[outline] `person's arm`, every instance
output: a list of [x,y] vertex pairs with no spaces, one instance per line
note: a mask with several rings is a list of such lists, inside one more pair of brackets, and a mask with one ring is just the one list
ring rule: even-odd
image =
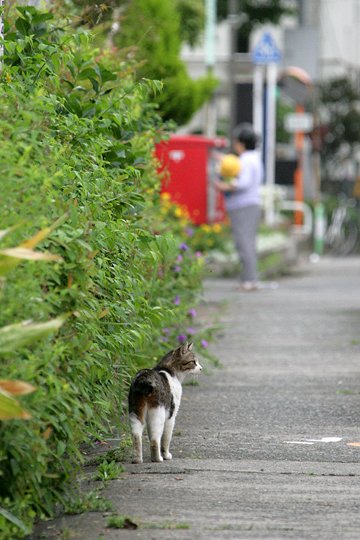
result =
[[234,181],[230,182],[225,182],[220,180],[216,180],[215,182],[215,186],[219,191],[224,192],[233,192],[237,190],[237,186],[236,188],[235,183],[237,180],[236,178]]
[[238,191],[244,190],[251,186],[254,180],[254,172],[253,168],[252,163],[246,162],[242,164],[241,170],[238,176],[232,183],[235,191],[240,190]]

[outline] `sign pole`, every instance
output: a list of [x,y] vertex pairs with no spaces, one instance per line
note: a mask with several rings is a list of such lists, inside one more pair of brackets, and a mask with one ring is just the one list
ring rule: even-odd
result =
[[263,89],[264,83],[263,70],[263,66],[259,65],[255,65],[253,73],[253,121],[255,133],[260,136],[259,150],[262,155],[263,135],[263,116],[264,112],[263,101]]
[[277,65],[274,63],[270,63],[267,67],[267,93],[266,122],[266,153],[265,174],[267,189],[265,211],[265,223],[270,226],[274,225],[275,219],[274,197],[275,175],[275,156],[276,134],[276,92],[277,70]]
[[266,105],[265,128],[259,132],[263,132],[265,141],[264,147],[265,151],[265,179],[267,188],[265,199],[265,223],[270,226],[274,225],[275,221],[274,189],[275,183],[275,159],[276,137],[276,94],[277,72],[277,65],[281,60],[281,54],[272,36],[269,32],[264,32],[260,40],[252,51],[252,60],[255,65],[254,72],[254,96],[257,103],[254,113],[254,122],[257,126],[262,125],[262,116],[260,119],[260,111],[262,111],[262,103],[260,107],[258,100],[259,86],[262,82],[259,70],[262,66],[266,66],[266,80],[267,84],[266,95]]

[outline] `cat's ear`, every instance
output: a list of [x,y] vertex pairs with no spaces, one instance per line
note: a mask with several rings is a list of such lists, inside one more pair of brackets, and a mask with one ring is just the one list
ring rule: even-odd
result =
[[184,356],[185,355],[189,352],[191,352],[193,347],[193,343],[192,342],[190,343],[186,342],[182,345],[181,345],[179,349],[180,355]]

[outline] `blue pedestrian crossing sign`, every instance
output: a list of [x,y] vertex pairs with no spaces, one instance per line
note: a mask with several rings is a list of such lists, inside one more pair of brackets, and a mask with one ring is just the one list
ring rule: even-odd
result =
[[252,60],[254,64],[267,65],[267,64],[276,63],[276,64],[280,63],[282,57],[280,50],[277,46],[272,36],[269,32],[265,32],[262,36],[260,40],[255,47],[252,52]]

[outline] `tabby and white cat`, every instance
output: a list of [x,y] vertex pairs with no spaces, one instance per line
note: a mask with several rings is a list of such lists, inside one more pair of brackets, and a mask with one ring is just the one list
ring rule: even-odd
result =
[[129,393],[129,416],[133,441],[134,456],[133,463],[142,463],[143,459],[142,452],[142,434],[146,423],[150,442],[151,460],[155,462],[173,459],[169,449],[176,417],[180,404],[182,392],[182,383],[186,375],[200,373],[202,368],[192,351],[194,345],[186,343],[165,355],[154,368],[139,371],[132,382]]

